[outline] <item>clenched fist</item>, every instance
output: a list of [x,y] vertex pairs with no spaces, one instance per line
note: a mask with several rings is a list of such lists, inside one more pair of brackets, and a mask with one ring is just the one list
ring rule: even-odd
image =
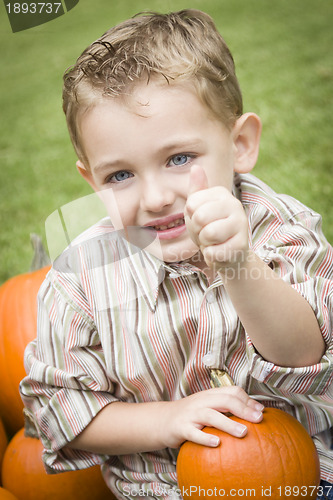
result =
[[222,186],[208,187],[206,174],[201,166],[195,165],[191,168],[189,193],[185,209],[185,220],[190,236],[200,249],[208,266],[223,274],[230,266],[234,268],[246,260],[249,251],[248,234],[248,221],[241,202],[226,188]]

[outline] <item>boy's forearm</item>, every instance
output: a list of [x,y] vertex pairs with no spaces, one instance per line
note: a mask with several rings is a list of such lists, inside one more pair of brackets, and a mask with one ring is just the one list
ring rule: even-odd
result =
[[224,413],[231,413],[243,419],[256,423],[262,419],[263,406],[251,398],[239,387],[234,386],[204,390],[178,400],[163,402],[132,403],[116,402],[112,403],[102,409],[80,435],[71,442],[68,446],[75,449],[79,449],[97,454],[116,455],[139,453],[169,448],[178,448],[186,439],[202,445],[214,447],[218,445],[217,437],[201,431],[204,426],[216,427],[237,437],[243,437],[246,432],[246,426],[228,418]]
[[259,353],[267,360],[281,366],[305,366],[318,363],[325,349],[324,341],[316,318],[312,309],[306,300],[288,284],[276,276],[272,269],[251,251],[250,258],[241,264],[239,270],[233,270],[232,274],[227,272],[222,276],[227,291],[245,329]]
[[102,409],[81,434],[71,442],[68,446],[75,449],[80,449],[98,454],[117,455],[132,453],[145,452],[165,448],[165,445],[161,438],[162,434],[160,425],[164,402],[143,403],[141,404],[132,403],[114,402]]

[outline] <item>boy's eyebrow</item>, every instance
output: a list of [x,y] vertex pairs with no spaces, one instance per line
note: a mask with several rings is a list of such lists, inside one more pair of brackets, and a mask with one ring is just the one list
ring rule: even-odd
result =
[[[191,138],[187,140],[185,139],[175,140],[173,139],[171,143],[167,143],[157,150],[157,154],[166,154],[171,151],[178,151],[179,153],[184,152],[192,152],[203,144],[202,138]],[[111,159],[102,162],[93,167],[93,171],[97,173],[108,169],[114,167],[118,168],[122,166],[127,167],[130,165],[123,159]]]
[[203,144],[203,142],[201,138],[194,138],[193,137],[186,139],[182,138],[178,140],[173,139],[170,143],[167,143],[159,149],[159,152],[164,153],[166,153],[170,151],[177,151],[177,149],[179,153],[184,152],[190,152],[195,149],[199,147]]
[[93,171],[98,173],[99,172],[106,170],[113,167],[118,167],[122,165],[120,164],[124,164],[125,166],[125,162],[121,160],[112,160],[108,161],[102,162],[92,169]]

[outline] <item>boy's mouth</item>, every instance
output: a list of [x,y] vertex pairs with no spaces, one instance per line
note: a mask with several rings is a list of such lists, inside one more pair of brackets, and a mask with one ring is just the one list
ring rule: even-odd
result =
[[185,223],[184,218],[179,218],[167,224],[164,224],[151,226],[149,227],[153,227],[156,231],[162,231],[176,227],[184,224]]
[[[157,236],[161,239],[169,239],[178,237],[186,229],[184,217],[182,214],[177,214],[176,216],[172,216],[161,219],[159,219],[148,224],[144,227],[155,230],[157,232]],[[151,223],[155,221],[155,224]]]

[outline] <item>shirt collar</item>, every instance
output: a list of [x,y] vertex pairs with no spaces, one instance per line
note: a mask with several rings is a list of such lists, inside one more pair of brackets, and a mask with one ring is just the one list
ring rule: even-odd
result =
[[[100,257],[100,262],[98,259],[99,253],[95,251],[99,241],[104,247],[105,242],[110,243],[110,237],[112,242],[119,249],[116,253],[118,259],[126,261],[126,273],[130,273],[131,277],[138,288],[139,294],[145,301],[150,310],[154,312],[156,308],[159,291],[161,283],[166,279],[176,279],[182,277],[201,273],[200,269],[185,261],[173,263],[166,263],[143,248],[139,247],[122,236],[119,231],[116,232],[110,223],[109,219],[103,219],[94,229],[87,234],[85,238],[75,241],[76,245],[71,246],[63,253],[61,261],[68,261],[63,257],[70,256],[78,257],[77,250],[82,247],[86,248],[84,254],[88,254],[88,261],[94,262],[94,267],[105,266],[105,260],[102,253]],[[75,258],[71,260],[71,267],[75,272],[81,273],[80,257],[76,263]],[[215,280],[211,287],[216,286]],[[63,267],[58,262],[58,267]]]
[[170,263],[166,263],[144,249],[140,249],[126,240],[122,238],[120,242],[128,257],[129,270],[135,282],[140,289],[141,295],[152,312],[154,312],[156,308],[160,285],[165,279],[174,279],[199,273],[201,271],[188,262]]
[[145,250],[137,247],[123,239],[122,238],[120,243],[126,250],[128,257],[129,272],[131,273],[133,279],[140,290],[140,294],[144,299],[151,311],[155,311],[158,293],[159,285],[163,280],[165,275],[163,267],[163,262]]

